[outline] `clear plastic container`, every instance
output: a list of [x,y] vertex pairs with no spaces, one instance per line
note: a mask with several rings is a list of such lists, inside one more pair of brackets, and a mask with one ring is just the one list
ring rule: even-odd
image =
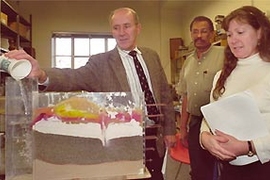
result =
[[34,117],[33,134],[34,142],[33,175],[34,179],[43,180],[57,180],[61,179],[65,180],[78,179],[126,179],[129,177],[135,177],[142,176],[144,172],[144,122],[143,124],[144,115],[142,102],[135,102],[130,93],[122,92],[94,93],[89,93],[85,92],[79,93],[56,93],[39,93],[34,95]]
[[31,128],[32,116],[32,96],[33,92],[37,92],[37,80],[29,79],[15,80],[9,76],[5,81],[6,87],[5,110],[5,132],[6,136],[5,141],[5,180],[26,179],[31,179],[32,169],[32,132]]
[[[143,178],[145,173],[144,158],[144,105],[143,96],[134,100],[130,92],[125,92],[92,93],[84,92],[53,92],[39,93],[37,90],[37,81],[29,79],[24,79],[17,81],[12,78],[7,78],[6,82],[5,127],[6,134],[5,149],[5,170],[6,180],[44,180],[105,179],[134,179]],[[74,107],[74,100],[65,102],[73,97],[83,99],[81,104],[76,102]],[[97,108],[95,112],[87,108],[90,100],[90,105]],[[73,111],[69,112],[70,106]]]

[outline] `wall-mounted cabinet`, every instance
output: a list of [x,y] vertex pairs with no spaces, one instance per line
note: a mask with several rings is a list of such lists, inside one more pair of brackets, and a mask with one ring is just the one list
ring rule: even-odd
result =
[[177,84],[179,82],[179,78],[182,67],[187,56],[189,56],[193,51],[194,50],[193,47],[183,47],[175,51],[176,54],[176,58],[172,61],[172,78],[174,78],[172,82],[173,84]]
[[169,39],[170,43],[169,45],[170,47],[170,52],[171,68],[171,83],[174,84],[178,82],[176,82],[177,80],[177,67],[179,66],[178,63],[178,56],[177,52],[180,47],[183,46],[183,42],[182,38],[171,38]]
[[170,50],[171,68],[171,83],[173,84],[177,84],[179,80],[179,77],[181,69],[186,57],[187,56],[194,50],[189,48],[191,47],[186,47],[185,48],[184,43],[182,38],[171,38],[170,41]]
[[29,20],[27,20],[16,11],[7,1],[3,0],[1,0],[1,50],[6,51],[4,50],[9,50],[22,48],[28,52],[29,54],[34,55],[34,51],[32,47],[32,18],[30,14],[29,16]]

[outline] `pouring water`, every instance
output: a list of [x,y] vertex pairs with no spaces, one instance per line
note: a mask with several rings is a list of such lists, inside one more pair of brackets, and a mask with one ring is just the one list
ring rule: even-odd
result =
[[6,130],[6,140],[5,157],[6,168],[5,170],[6,180],[12,180],[17,178],[15,177],[22,176],[32,174],[32,132],[31,128],[32,114],[32,93],[37,91],[37,81],[30,79],[26,79],[16,80],[12,78],[6,78],[6,101],[5,112],[6,120],[5,118]]

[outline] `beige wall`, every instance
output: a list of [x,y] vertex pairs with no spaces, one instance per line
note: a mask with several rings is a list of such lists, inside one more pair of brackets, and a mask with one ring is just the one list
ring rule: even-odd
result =
[[213,1],[203,0],[146,0],[135,1],[129,0],[119,1],[113,0],[105,1],[89,0],[79,1],[72,0],[58,1],[22,0],[18,2],[11,2],[18,11],[26,17],[32,13],[33,29],[33,46],[36,50],[36,57],[39,61],[42,67],[51,67],[51,36],[52,32],[57,31],[86,32],[90,32],[94,33],[98,32],[109,33],[110,29],[108,23],[108,18],[109,12],[118,7],[127,6],[136,10],[140,17],[143,29],[139,39],[139,45],[150,47],[158,52],[161,58],[164,69],[169,81],[171,81],[169,46],[169,38],[182,37],[186,46],[191,42],[189,34],[189,24],[193,17],[200,15],[205,15],[214,20],[215,16],[219,14],[224,15],[228,14],[230,11],[243,5],[254,5],[266,12],[270,12],[270,4],[269,0],[211,0]]

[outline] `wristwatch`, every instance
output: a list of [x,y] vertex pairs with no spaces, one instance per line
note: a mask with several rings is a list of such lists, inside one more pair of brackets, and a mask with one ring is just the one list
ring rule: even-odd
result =
[[255,154],[254,153],[252,149],[252,146],[251,141],[247,141],[248,145],[248,150],[249,148],[247,156],[248,155],[250,157],[251,157]]

